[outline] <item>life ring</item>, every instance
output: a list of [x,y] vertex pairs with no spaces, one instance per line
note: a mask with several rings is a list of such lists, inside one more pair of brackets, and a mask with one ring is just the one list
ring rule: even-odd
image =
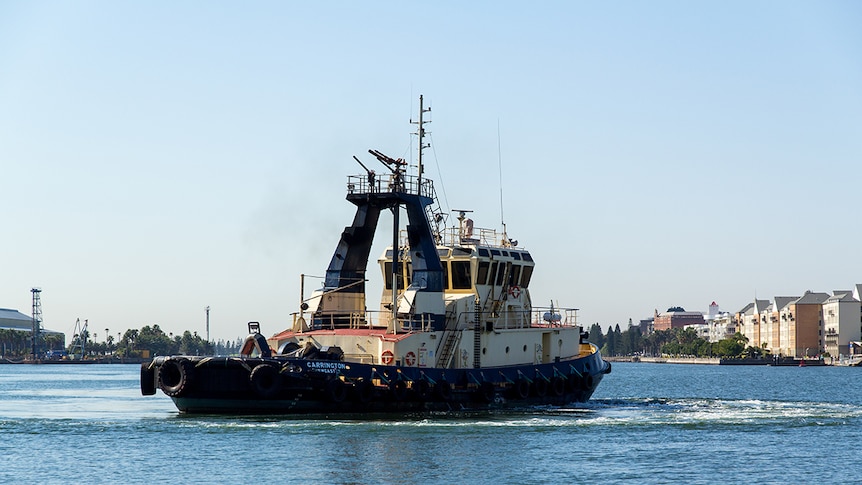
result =
[[405,354],[404,360],[406,366],[412,366],[415,364],[416,360],[416,355],[414,352],[410,351]]
[[279,371],[273,366],[269,364],[260,364],[253,368],[249,376],[250,383],[255,393],[262,398],[269,398],[276,394],[281,386]]
[[530,384],[528,380],[523,378],[517,380],[514,384],[513,388],[515,396],[520,399],[524,399],[529,396],[530,388]]
[[163,362],[158,371],[159,386],[165,394],[171,397],[177,397],[185,394],[191,381],[194,367],[188,359],[183,358],[179,359],[170,359]]
[[563,396],[566,391],[566,380],[562,377],[558,376],[553,379],[551,383],[551,389],[554,395],[558,397]]
[[155,376],[155,370],[152,366],[152,362],[145,362],[141,364],[140,376],[141,380],[140,379],[141,392],[143,396],[153,395],[156,393]]
[[326,390],[327,394],[332,401],[337,403],[341,403],[346,399],[348,391],[347,385],[341,379],[337,378],[333,378],[326,383]]
[[514,298],[519,298],[521,291],[519,287],[520,286],[515,285],[510,287],[509,286],[508,293]]
[[394,355],[392,351],[387,349],[382,352],[381,359],[382,363],[386,365],[391,365],[394,360]]

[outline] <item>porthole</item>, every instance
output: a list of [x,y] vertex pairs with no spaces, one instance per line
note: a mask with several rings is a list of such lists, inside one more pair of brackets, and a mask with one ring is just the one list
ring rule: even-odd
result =
[[487,348],[483,348],[482,350],[482,354],[485,355],[487,350]]
[[505,352],[508,354],[510,350],[510,347],[508,346],[505,348]]
[[523,347],[523,351],[525,352],[527,351],[527,347],[526,343]]

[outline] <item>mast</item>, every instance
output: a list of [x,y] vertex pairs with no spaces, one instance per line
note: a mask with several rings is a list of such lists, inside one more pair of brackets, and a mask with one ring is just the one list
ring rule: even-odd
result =
[[422,178],[424,172],[423,157],[423,149],[429,147],[431,144],[424,144],[424,137],[425,133],[424,124],[431,121],[424,121],[423,114],[432,110],[429,108],[424,110],[424,99],[422,95],[420,95],[419,106],[419,119],[415,122],[411,120],[410,122],[419,126],[416,133],[418,136],[418,159],[417,163],[418,167],[418,174],[417,181],[419,190],[421,194]]

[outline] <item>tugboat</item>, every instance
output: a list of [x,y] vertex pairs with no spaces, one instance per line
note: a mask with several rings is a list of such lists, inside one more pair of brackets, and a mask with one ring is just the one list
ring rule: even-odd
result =
[[[422,152],[426,147],[423,115],[428,112],[420,95],[418,129],[418,169],[415,175],[408,174],[406,161],[368,150],[390,172],[381,178],[356,157],[366,174],[347,177],[347,200],[357,207],[353,223],[344,230],[326,271],[323,286],[301,300],[300,311],[294,314],[292,327],[267,339],[261,334],[258,322],[249,322],[249,332],[239,356],[159,356],[141,366],[141,394],[154,395],[158,389],[171,398],[180,412],[227,414],[331,414],[489,410],[540,405],[560,406],[589,399],[610,367],[577,323],[577,308],[534,306],[529,289],[536,264],[530,252],[508,237],[504,224],[501,230],[475,228],[467,210],[458,210],[457,226],[447,227],[431,180],[423,177]],[[389,210],[393,217],[392,243],[378,259],[385,285],[378,312],[366,309],[366,270],[380,213]],[[408,217],[405,231],[399,226],[402,209]]]

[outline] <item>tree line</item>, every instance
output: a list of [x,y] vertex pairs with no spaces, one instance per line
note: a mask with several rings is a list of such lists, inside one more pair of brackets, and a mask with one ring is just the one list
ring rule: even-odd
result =
[[[130,329],[117,338],[105,332],[105,339],[97,342],[96,335],[85,330],[80,334],[75,334],[69,344],[65,345],[65,336],[58,334],[43,334],[37,344],[39,358],[45,358],[47,351],[64,349],[70,355],[80,358],[92,358],[117,357],[121,358],[166,355],[227,355],[238,354],[243,342],[243,338],[238,338],[234,341],[220,339],[208,342],[195,332],[185,331],[180,335],[165,332],[157,324],[150,326],[145,326],[140,329]],[[12,359],[31,358],[33,345],[30,330],[0,329],[0,356]]]
[[680,356],[742,358],[769,358],[769,350],[759,347],[749,346],[747,338],[738,332],[731,337],[717,342],[710,342],[698,336],[694,329],[676,328],[656,331],[644,336],[639,326],[630,326],[626,331],[621,331],[619,324],[604,334],[600,325],[596,323],[590,327],[588,340],[600,348],[602,355],[609,356],[629,356],[633,355],[652,356]]

